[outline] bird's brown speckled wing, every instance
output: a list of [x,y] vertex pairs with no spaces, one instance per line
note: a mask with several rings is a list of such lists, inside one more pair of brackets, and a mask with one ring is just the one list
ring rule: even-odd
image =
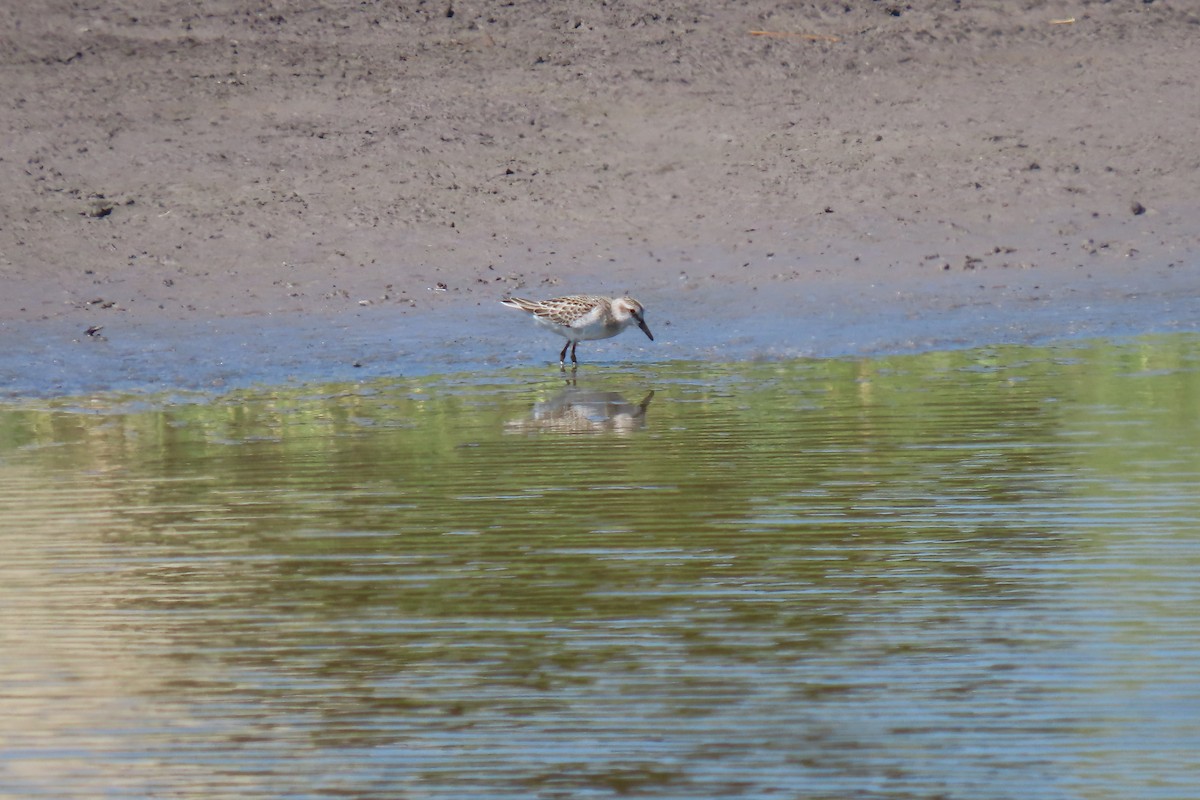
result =
[[534,315],[559,325],[568,326],[593,311],[598,305],[602,305],[606,299],[596,296],[573,295],[541,301],[531,301],[518,298],[510,298],[513,305]]

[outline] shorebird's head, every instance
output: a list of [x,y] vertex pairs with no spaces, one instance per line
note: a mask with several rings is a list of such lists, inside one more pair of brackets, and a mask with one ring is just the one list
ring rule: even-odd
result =
[[627,325],[635,323],[646,335],[652,342],[654,338],[644,319],[644,307],[636,300],[628,296],[615,299],[612,304],[613,314],[616,320]]

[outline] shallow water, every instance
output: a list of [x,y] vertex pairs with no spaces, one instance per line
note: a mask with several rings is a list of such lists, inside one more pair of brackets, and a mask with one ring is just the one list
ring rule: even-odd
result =
[[721,797],[1182,798],[1200,784],[1200,498],[1200,336],[1187,334],[1040,347],[1007,347],[863,359],[583,368],[572,386],[556,373],[532,369],[164,398],[106,395],[0,405],[0,795],[16,797]]

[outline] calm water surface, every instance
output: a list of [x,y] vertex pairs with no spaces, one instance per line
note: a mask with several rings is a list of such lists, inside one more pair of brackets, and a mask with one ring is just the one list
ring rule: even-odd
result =
[[638,368],[584,367],[575,386],[542,369],[172,398],[89,397],[0,405],[0,794],[6,797],[328,798],[853,797],[878,798],[1188,798],[1200,781],[1200,336],[1175,335],[1132,340],[847,360],[722,365],[685,363]]

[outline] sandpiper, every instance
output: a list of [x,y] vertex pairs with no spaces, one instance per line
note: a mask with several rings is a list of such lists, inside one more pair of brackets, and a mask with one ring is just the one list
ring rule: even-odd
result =
[[513,297],[502,299],[503,305],[530,313],[536,323],[568,339],[560,354],[560,366],[565,366],[566,353],[569,347],[573,364],[578,364],[575,351],[579,341],[609,338],[615,336],[632,324],[636,324],[650,340],[654,338],[644,319],[644,308],[638,301],[626,296],[617,298],[585,295],[571,295],[542,301],[535,301]]

